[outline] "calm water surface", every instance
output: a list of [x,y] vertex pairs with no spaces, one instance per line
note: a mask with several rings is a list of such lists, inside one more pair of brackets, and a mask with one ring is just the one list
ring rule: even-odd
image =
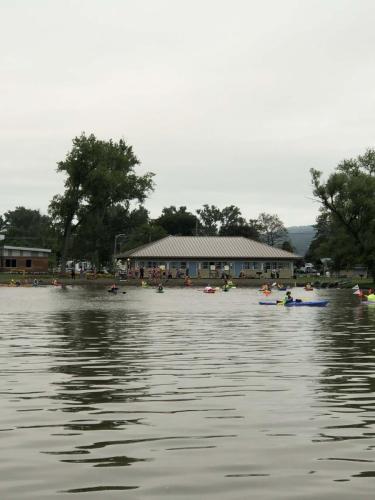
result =
[[77,289],[0,289],[0,383],[1,401],[0,424],[0,496],[1,500],[78,499],[268,499],[373,499],[375,487],[375,307],[360,305],[350,291],[293,292],[294,296],[330,298],[328,308],[291,308],[258,306],[259,292],[247,288],[209,295],[196,290],[167,289],[163,295],[151,289],[130,289],[127,294],[110,295],[104,290]]

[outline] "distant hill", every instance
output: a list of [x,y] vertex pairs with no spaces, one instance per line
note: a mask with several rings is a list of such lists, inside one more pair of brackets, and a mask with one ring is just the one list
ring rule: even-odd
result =
[[292,245],[296,253],[302,256],[305,255],[315,234],[315,228],[311,225],[306,226],[293,226],[287,228],[289,238]]

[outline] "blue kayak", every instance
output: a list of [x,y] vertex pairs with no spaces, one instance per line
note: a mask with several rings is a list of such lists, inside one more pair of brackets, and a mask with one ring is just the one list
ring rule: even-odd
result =
[[[324,307],[328,304],[329,300],[321,300],[319,301],[295,301],[285,304],[286,307],[302,306],[315,307]],[[273,301],[260,301],[259,304],[262,305],[284,305],[283,302]]]

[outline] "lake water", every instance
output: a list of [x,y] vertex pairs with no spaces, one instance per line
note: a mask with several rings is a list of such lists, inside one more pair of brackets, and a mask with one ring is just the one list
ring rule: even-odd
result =
[[260,292],[248,288],[210,295],[194,289],[168,289],[161,295],[150,289],[129,289],[127,294],[111,295],[103,290],[45,288],[0,288],[0,383],[1,401],[0,424],[0,496],[1,500],[80,499],[175,499],[346,500],[375,498],[375,307],[360,305],[350,290],[292,291],[296,298],[330,298],[328,308],[259,307]]

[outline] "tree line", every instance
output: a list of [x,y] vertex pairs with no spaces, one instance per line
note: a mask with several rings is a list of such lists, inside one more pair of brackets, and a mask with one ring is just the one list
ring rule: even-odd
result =
[[[222,208],[207,204],[193,212],[185,206],[165,206],[158,217],[152,219],[144,205],[147,198],[155,187],[153,173],[137,174],[136,169],[140,162],[129,145],[122,139],[117,142],[99,140],[92,134],[88,136],[82,134],[73,139],[72,148],[57,166],[57,171],[65,176],[64,192],[54,196],[49,205],[47,215],[21,206],[0,215],[0,231],[5,237],[5,243],[20,246],[51,248],[63,269],[67,260],[88,260],[98,267],[110,263],[114,252],[139,246],[159,239],[167,235],[232,236],[243,236],[292,251],[285,226],[276,214],[260,213],[257,218],[246,219],[238,206],[229,205]],[[315,227],[316,234],[305,259],[318,264],[325,258],[329,258],[333,269],[338,270],[364,264],[375,278],[375,150],[369,149],[362,156],[341,162],[324,183],[320,170],[311,170],[313,194],[321,206]],[[114,248],[115,241],[119,246]]]
[[[246,220],[237,206],[232,205],[221,208],[207,204],[193,213],[184,206],[164,207],[159,217],[153,219],[143,204],[154,188],[153,173],[137,174],[136,169],[140,162],[129,145],[122,139],[117,142],[100,140],[93,135],[82,134],[73,139],[72,148],[57,166],[57,172],[65,175],[64,192],[53,197],[48,208],[48,214],[21,206],[6,212],[0,217],[0,231],[5,237],[5,243],[20,246],[51,248],[58,261],[64,269],[68,260],[88,260],[98,267],[111,263],[114,251],[131,248],[159,239],[169,234],[173,235],[242,236],[262,241],[271,245],[281,245],[288,250],[292,250],[285,227],[277,215],[262,213],[255,219]],[[114,242],[119,244],[115,250]]]

